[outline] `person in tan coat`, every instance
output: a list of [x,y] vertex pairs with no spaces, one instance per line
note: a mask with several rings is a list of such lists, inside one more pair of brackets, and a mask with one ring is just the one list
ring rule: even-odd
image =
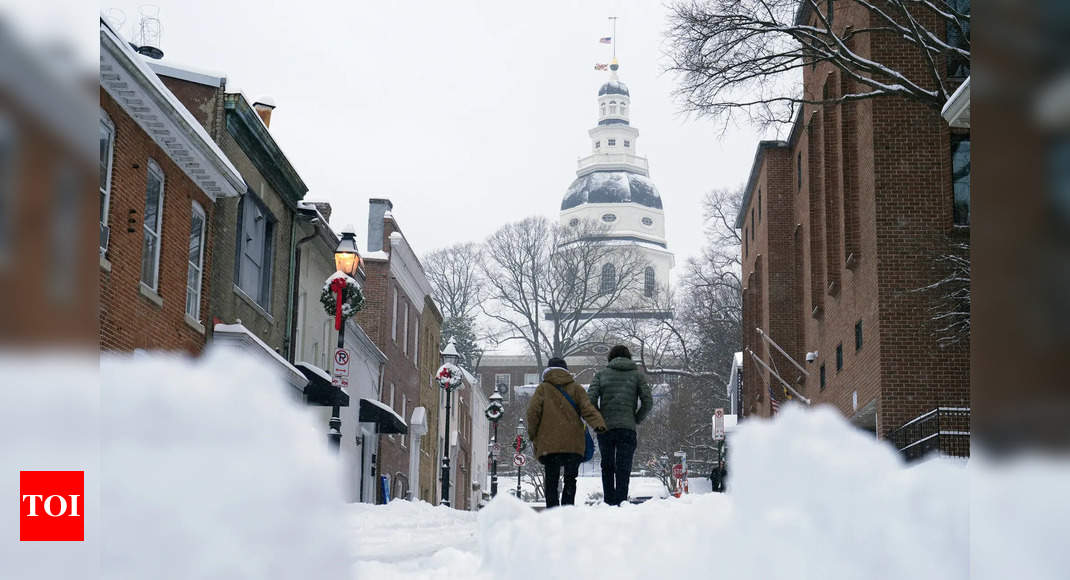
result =
[[[543,373],[543,380],[537,388],[528,406],[526,417],[529,436],[534,445],[534,453],[545,468],[544,486],[547,508],[575,504],[576,480],[585,449],[584,426],[580,416],[598,433],[606,431],[606,424],[600,413],[591,403],[586,393],[569,372],[565,359],[551,358],[548,362],[548,367]],[[559,496],[559,480],[563,470],[564,484]],[[567,393],[576,406],[571,403],[563,393]]]

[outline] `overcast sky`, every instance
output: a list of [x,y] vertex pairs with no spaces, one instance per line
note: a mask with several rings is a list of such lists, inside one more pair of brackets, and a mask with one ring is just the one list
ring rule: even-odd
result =
[[[631,124],[641,130],[636,152],[646,156],[665,207],[669,247],[677,254],[677,276],[687,258],[698,254],[703,242],[700,200],[709,189],[739,185],[746,179],[758,137],[746,127],[723,132],[713,123],[683,116],[672,97],[674,78],[664,73],[666,10],[658,1],[600,2],[429,1],[425,2],[219,2],[158,0],[165,63],[223,73],[229,90],[239,89],[251,99],[268,94],[278,103],[271,122],[272,133],[310,189],[306,198],[332,202],[332,227],[355,224],[362,249],[366,243],[367,201],[371,196],[391,198],[399,224],[419,255],[456,242],[482,240],[502,224],[536,214],[557,217],[562,196],[575,176],[576,159],[590,152],[586,131],[596,122],[596,92],[609,73],[594,71],[593,64],[610,61],[610,48],[597,40],[610,34],[608,16],[616,15],[620,78],[629,86],[632,99]],[[119,9],[126,15],[122,30],[129,39],[134,33],[143,1],[105,1],[102,7]]]

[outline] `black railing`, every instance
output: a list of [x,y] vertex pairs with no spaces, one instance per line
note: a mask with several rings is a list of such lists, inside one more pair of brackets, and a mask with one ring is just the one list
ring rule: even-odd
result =
[[928,411],[887,434],[887,438],[904,457],[908,461],[917,460],[934,451],[939,451],[943,455],[969,457],[970,421],[970,407],[939,407]]

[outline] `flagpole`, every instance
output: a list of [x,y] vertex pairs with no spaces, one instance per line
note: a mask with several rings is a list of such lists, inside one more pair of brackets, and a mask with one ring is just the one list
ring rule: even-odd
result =
[[616,57],[616,45],[617,41],[616,28],[616,19],[619,17],[609,17],[612,24],[612,36],[611,40],[612,50],[612,55],[615,60]]

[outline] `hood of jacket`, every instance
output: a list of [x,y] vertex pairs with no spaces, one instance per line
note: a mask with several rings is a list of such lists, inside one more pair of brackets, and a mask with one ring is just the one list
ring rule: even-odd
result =
[[549,367],[543,371],[543,380],[548,382],[556,386],[564,386],[574,381],[573,377],[568,370],[557,367]]
[[633,359],[624,357],[619,357],[611,360],[607,366],[612,369],[624,371],[633,370],[637,369],[637,366]]

